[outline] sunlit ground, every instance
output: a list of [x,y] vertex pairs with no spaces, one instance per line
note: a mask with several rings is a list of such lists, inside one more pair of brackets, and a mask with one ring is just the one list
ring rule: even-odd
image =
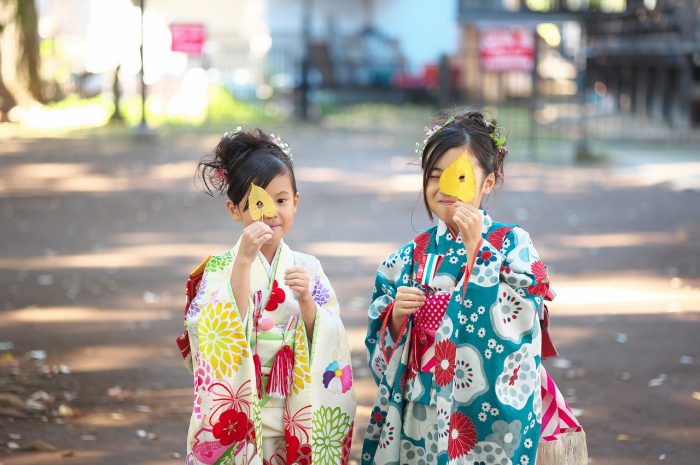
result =
[[[92,146],[90,142],[9,140],[0,156],[0,230],[4,239],[0,260],[4,305],[0,341],[14,341],[19,358],[27,350],[49,348],[49,362],[66,364],[79,386],[78,402],[88,415],[68,420],[69,429],[46,423],[38,427],[47,438],[77,452],[71,463],[87,464],[114,460],[121,448],[140,451],[128,463],[170,464],[182,461],[171,454],[182,452],[191,392],[173,340],[181,328],[183,278],[203,256],[229,248],[236,235],[221,205],[197,192],[192,185],[196,161],[216,140],[216,135],[142,146],[124,140]],[[689,340],[700,319],[700,271],[691,269],[699,260],[700,225],[697,214],[700,163],[684,160],[660,163],[651,159],[640,163],[588,168],[517,163],[509,166],[507,182],[493,209],[531,229],[540,254],[553,268],[552,278],[557,297],[552,307],[554,339],[563,355],[552,367],[553,374],[588,429],[593,463],[612,465],[654,463],[665,453],[671,463],[691,464],[684,460],[671,461],[674,447],[691,449],[700,432],[687,417],[698,413],[697,387],[689,384],[697,370],[697,344]],[[353,454],[356,460],[376,389],[365,365],[364,325],[374,269],[383,258],[413,236],[412,225],[426,226],[417,192],[422,181],[416,167],[409,165],[412,140],[400,146],[385,134],[353,134],[291,128],[289,141],[296,153],[302,203],[290,244],[319,258],[338,291],[353,353],[359,404]],[[1,459],[5,465],[46,463],[57,456],[26,452]],[[116,385],[132,391],[128,399],[117,402],[106,393]],[[135,436],[137,428],[158,433],[158,441],[146,442]],[[660,409],[677,415],[672,421],[662,417],[662,429],[653,423]],[[658,342],[652,335],[671,328],[677,336]],[[80,439],[85,433],[97,436],[95,442]],[[685,214],[672,212],[683,201]],[[681,355],[691,357],[692,363],[679,363]],[[22,434],[32,436],[31,426]]]

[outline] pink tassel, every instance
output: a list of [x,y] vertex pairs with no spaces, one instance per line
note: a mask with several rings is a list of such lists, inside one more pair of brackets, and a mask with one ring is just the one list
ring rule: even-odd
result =
[[289,345],[285,345],[282,349],[279,350],[275,356],[269,377],[266,391],[270,398],[285,399],[290,392],[293,372],[294,357],[291,349]]
[[261,362],[258,354],[256,352],[253,356],[255,374],[257,390],[258,399],[262,399],[262,375]]

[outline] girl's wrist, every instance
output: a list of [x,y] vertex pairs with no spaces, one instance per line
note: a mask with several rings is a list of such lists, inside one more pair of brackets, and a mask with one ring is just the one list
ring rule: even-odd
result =
[[301,296],[298,300],[300,307],[300,311],[310,313],[315,310],[316,304],[310,294],[306,296]]
[[315,324],[316,314],[316,304],[312,299],[311,302],[300,302],[300,313],[305,325],[309,326],[313,326]]
[[251,267],[254,260],[254,258],[250,258],[243,255],[239,253],[235,258],[234,262],[233,267],[237,269],[245,268],[249,268]]

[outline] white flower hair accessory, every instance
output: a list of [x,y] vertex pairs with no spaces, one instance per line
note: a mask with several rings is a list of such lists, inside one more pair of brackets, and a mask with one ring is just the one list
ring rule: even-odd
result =
[[424,151],[428,141],[432,136],[446,126],[454,121],[455,119],[454,117],[450,117],[442,124],[437,124],[430,127],[425,127],[425,133],[422,142],[416,142],[416,146],[415,151],[419,159],[422,158],[423,152]]
[[281,138],[280,136],[273,133],[270,135],[272,142],[276,144],[288,158],[293,162],[294,158],[292,154],[288,143]]
[[[284,154],[288,157],[291,162],[294,158],[288,143],[283,140],[279,135],[273,133],[269,135],[269,141],[274,144],[278,146]],[[230,138],[234,136],[243,130],[242,126],[237,126],[232,133],[227,132],[222,136],[225,138]]]

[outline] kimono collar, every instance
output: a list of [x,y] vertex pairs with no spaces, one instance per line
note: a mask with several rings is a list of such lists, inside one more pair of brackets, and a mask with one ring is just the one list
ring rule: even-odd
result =
[[[456,242],[462,244],[461,235],[458,230],[451,232],[445,222],[441,220],[438,220],[436,235],[436,242],[439,249],[445,248],[446,242],[452,242],[456,240],[453,233],[457,234]],[[487,235],[493,223],[491,216],[483,209],[479,209],[483,216],[482,225],[482,236]]]
[[[289,268],[294,266],[294,257],[292,252],[288,245],[281,239],[271,264],[269,264],[263,254],[259,251],[258,255],[252,265],[252,275],[256,281],[255,277],[265,276],[270,282],[284,275],[284,271]],[[239,238],[237,242],[231,250],[234,257],[237,255],[240,247],[241,239]],[[262,288],[266,288],[262,282],[256,283],[251,282],[251,286]]]

